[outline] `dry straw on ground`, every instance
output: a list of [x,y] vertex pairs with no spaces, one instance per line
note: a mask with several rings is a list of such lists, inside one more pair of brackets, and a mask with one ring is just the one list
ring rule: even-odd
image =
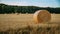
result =
[[49,22],[51,18],[51,14],[46,10],[38,10],[38,12],[37,10],[33,16],[35,22],[37,23],[41,23],[44,22],[42,23]]

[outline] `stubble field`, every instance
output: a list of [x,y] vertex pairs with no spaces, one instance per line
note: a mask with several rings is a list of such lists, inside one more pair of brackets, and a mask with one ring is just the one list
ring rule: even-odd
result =
[[33,14],[18,14],[20,15],[14,14],[0,14],[0,34],[60,34],[60,14],[51,14],[51,21],[46,23],[42,23],[44,24],[40,23],[42,24],[35,24],[34,20],[33,19]]

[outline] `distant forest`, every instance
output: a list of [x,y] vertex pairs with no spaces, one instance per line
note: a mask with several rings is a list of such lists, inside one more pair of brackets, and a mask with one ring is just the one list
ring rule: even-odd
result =
[[47,10],[51,13],[60,13],[60,7],[53,8],[51,7],[43,7],[31,6],[18,6],[8,5],[0,3],[0,14],[7,14],[16,13],[20,14],[18,13],[33,13],[37,11],[38,10]]

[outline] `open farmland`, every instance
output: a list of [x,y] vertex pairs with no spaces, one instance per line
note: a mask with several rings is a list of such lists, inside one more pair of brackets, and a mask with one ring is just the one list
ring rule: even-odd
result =
[[[38,30],[38,31],[36,31],[36,29],[40,28],[40,27],[44,27],[41,30],[45,32],[46,31],[47,32],[46,30],[46,27],[48,27],[48,24],[49,24],[49,27],[52,27],[52,31],[54,31],[55,32],[55,30],[56,30],[56,33],[55,34],[60,34],[59,32],[60,32],[60,30],[57,32],[57,30],[56,29],[54,30],[54,28],[58,28],[59,25],[59,28],[60,28],[59,24],[60,24],[60,14],[51,14],[53,16],[51,17],[51,21],[48,24],[45,23],[44,24],[35,24],[34,20],[33,20],[33,14],[19,14],[18,16],[17,14],[0,14],[0,33],[1,33],[1,31],[4,31],[5,32],[5,31],[8,31],[11,28],[11,29],[14,29],[14,31],[18,30],[20,27],[23,32],[23,34],[25,33],[25,34],[27,33],[28,34],[29,33],[29,34],[37,34],[38,33],[39,34],[41,31]],[[30,33],[29,33],[31,28],[34,31]],[[51,30],[49,34],[53,34],[53,33],[51,33]],[[22,33],[19,31],[20,33],[17,34],[22,34]],[[26,30],[27,28],[28,30]],[[25,30],[27,31],[25,32]],[[35,32],[35,33],[32,33]],[[56,24],[56,23],[58,23]],[[38,32],[36,33],[36,32]],[[13,33],[13,34],[15,34]],[[30,26],[29,26],[30,25]],[[25,30],[24,30],[25,29]],[[12,30],[13,31],[13,30]],[[28,31],[29,30],[29,31]],[[11,33],[10,33],[11,34]],[[43,33],[42,34],[43,34]]]

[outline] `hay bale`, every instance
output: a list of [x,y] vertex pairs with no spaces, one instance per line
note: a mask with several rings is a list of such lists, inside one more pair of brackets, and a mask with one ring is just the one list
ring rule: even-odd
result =
[[42,23],[49,22],[51,19],[51,14],[46,10],[39,10],[35,12],[33,16],[34,21],[37,23]]

